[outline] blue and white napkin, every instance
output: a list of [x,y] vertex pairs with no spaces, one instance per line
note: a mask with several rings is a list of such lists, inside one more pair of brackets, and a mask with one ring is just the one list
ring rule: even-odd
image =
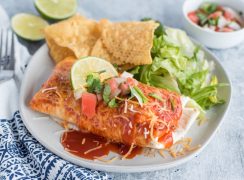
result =
[[[18,98],[21,79],[22,79],[25,67],[31,57],[26,48],[24,47],[15,39],[16,42],[15,53],[16,62],[15,67],[15,79],[11,79],[0,83],[0,180],[11,179],[81,179],[110,179],[106,173],[77,166],[64,160],[52,153],[40,144],[27,130],[23,123],[18,110]],[[9,19],[5,11],[4,11],[0,5],[0,27],[9,27]]]

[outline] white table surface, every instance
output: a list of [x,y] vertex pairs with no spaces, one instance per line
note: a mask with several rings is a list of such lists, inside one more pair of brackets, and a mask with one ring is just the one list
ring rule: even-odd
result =
[[[230,77],[233,87],[233,97],[231,107],[221,127],[208,146],[203,150],[201,154],[185,164],[174,168],[160,171],[145,173],[122,174],[118,173],[110,173],[116,179],[175,179],[179,180],[183,179],[190,180],[235,180],[244,179],[244,93],[244,42],[237,47],[225,50],[212,50],[220,60]],[[126,20],[138,20],[144,17],[151,17],[160,21],[165,25],[174,27],[183,28],[182,22],[181,9],[183,0],[79,0],[79,12],[91,18],[99,19],[102,18],[108,18],[115,21]],[[31,0],[1,0],[0,3],[6,10],[10,16],[20,12],[27,12],[37,14],[35,9]],[[30,52],[34,53],[44,42],[31,43],[21,40],[22,43],[27,46]]]

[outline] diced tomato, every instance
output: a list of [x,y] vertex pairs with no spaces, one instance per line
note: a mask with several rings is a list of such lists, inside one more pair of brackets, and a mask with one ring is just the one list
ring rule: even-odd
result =
[[138,84],[138,83],[135,79],[131,78],[127,78],[126,81],[127,84],[132,87]]
[[82,114],[83,114],[89,118],[95,117],[93,116],[96,114],[96,110],[97,98],[95,94],[89,93],[83,93],[82,95],[81,102],[81,106]]
[[216,26],[215,31],[218,32],[220,31],[220,28]]
[[111,94],[114,94],[118,88],[119,84],[117,82],[115,78],[112,78],[106,81],[106,83],[110,86]]
[[126,95],[130,93],[130,91],[129,84],[125,82],[124,82],[120,84],[119,88],[121,89],[121,93],[122,95]]
[[233,29],[228,27],[225,27],[221,29],[221,32],[233,32],[234,30]]
[[231,12],[230,12],[226,10],[224,12],[224,17],[228,20],[232,20],[234,18]]
[[208,19],[216,19],[222,15],[222,11],[217,11],[213,13],[208,16]]
[[217,6],[217,11],[224,11],[224,10],[222,6]]
[[199,19],[198,16],[197,16],[195,11],[188,13],[188,18],[194,23],[198,24],[199,23]]

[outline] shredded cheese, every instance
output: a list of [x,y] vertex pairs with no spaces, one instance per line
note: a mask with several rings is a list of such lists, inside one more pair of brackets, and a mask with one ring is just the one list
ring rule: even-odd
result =
[[122,158],[122,160],[123,160],[130,155],[134,147],[134,143],[132,143],[129,150]]
[[152,141],[154,139],[153,134],[155,121],[153,120],[151,120],[150,125],[150,135]]
[[112,117],[117,118],[122,118],[128,121],[130,121],[128,117],[121,115],[116,115]]
[[105,146],[109,145],[110,141],[107,141],[105,144]]
[[155,157],[155,154],[157,150],[156,149],[148,148],[144,148],[143,152],[144,150],[143,154],[144,153],[145,156],[150,157]]
[[69,148],[64,148],[64,150],[72,153],[78,153],[78,151],[67,149]]
[[177,156],[175,152],[171,150],[169,150],[170,155],[174,158],[178,157]]
[[67,138],[67,133],[65,132],[63,136],[65,137],[62,138],[62,142],[60,143],[63,143]]
[[175,158],[179,156],[185,155],[188,152],[194,151],[200,148],[202,146],[200,145],[199,145],[195,147],[191,148],[190,145],[192,141],[192,139],[190,138],[185,138],[181,140],[176,142],[168,151],[173,158]]
[[43,89],[42,90],[41,92],[44,93],[47,91],[56,90],[58,88],[56,87],[52,87]]
[[126,98],[125,100],[124,113],[127,113],[128,106],[128,102]]
[[99,141],[94,140],[93,142],[94,142],[98,145],[99,145]]
[[133,127],[131,122],[129,122],[129,126],[132,130]]
[[82,141],[82,145],[85,144],[86,138],[83,138]]
[[98,160],[101,161],[105,163],[111,163],[116,160],[118,159],[118,157],[114,157],[108,160],[103,159],[104,156],[100,157],[95,157],[96,159],[94,160]]
[[166,157],[162,149],[158,151],[160,155],[164,158],[166,158]]
[[99,149],[103,147],[102,146],[101,144],[100,146],[90,149],[83,153],[85,154],[85,155],[91,152]]
[[136,113],[141,113],[141,112],[134,110],[134,106],[132,104],[129,109],[131,112]]
[[190,146],[188,150],[189,151],[194,151],[200,148],[202,146],[200,144],[196,146],[191,148]]
[[149,130],[148,132],[147,128],[144,128],[144,138],[147,139],[147,135],[149,134]]
[[115,96],[115,99],[122,101],[126,101],[125,100],[128,102],[139,105],[139,103],[135,101],[129,99],[125,99]]

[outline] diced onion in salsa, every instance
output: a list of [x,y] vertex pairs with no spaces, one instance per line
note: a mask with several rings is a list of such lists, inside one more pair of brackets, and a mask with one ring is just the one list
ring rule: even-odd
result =
[[243,26],[243,22],[244,24],[242,17],[237,12],[230,8],[215,4],[216,3],[210,3],[206,2],[201,5],[197,10],[189,12],[187,15],[190,20],[195,24],[206,29],[211,31],[222,32],[231,32],[239,30],[244,27]]

